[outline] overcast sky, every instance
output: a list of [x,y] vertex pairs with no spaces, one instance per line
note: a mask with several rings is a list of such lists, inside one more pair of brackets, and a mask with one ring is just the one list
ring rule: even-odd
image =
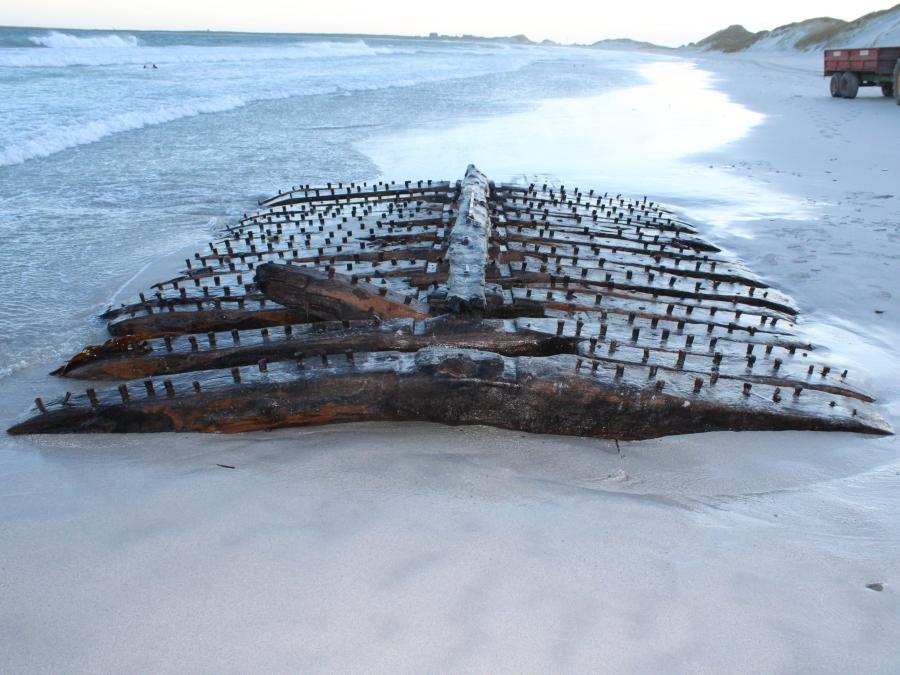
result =
[[592,42],[602,38],[627,37],[675,46],[695,40],[737,22],[754,31],[819,16],[831,16],[848,20],[889,5],[891,1],[847,0],[616,0],[612,2],[560,0],[518,0],[514,2],[487,0],[339,0],[330,2],[295,0],[0,0],[0,25],[88,28],[148,29],[198,29],[281,32],[335,32],[422,35],[434,31],[447,34],[509,35],[523,33],[536,40],[548,38],[565,42]]

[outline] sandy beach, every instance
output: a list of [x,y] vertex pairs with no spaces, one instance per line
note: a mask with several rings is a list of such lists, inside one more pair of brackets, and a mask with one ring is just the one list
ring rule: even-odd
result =
[[[895,437],[793,432],[701,434],[625,443],[428,424],[358,424],[231,436],[189,435],[0,438],[0,672],[470,671],[487,672],[893,673],[900,658],[900,447]],[[649,56],[634,80],[596,88],[590,96],[558,96],[527,106],[466,112],[436,131],[408,124],[359,135],[351,144],[368,168],[388,177],[456,175],[468,161],[504,179],[542,177],[660,199],[697,224],[698,230],[798,301],[805,326],[837,353],[877,398],[892,427],[900,429],[900,315],[894,283],[900,272],[900,164],[893,138],[900,112],[893,101],[867,94],[851,102],[829,98],[817,56]],[[25,413],[36,392],[65,386],[47,381],[47,362],[19,369],[4,380],[1,410],[8,421]],[[122,271],[104,282],[132,294],[147,281]],[[169,250],[173,268],[201,233],[193,231]],[[523,133],[531,134],[530,152],[504,152]]]

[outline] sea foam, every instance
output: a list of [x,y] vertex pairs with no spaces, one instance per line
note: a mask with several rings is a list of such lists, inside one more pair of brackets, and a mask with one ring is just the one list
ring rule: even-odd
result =
[[27,39],[36,46],[59,49],[110,49],[125,49],[139,47],[139,40],[131,35],[110,34],[91,37],[81,37],[56,31],[52,31],[46,35],[32,36]]
[[35,158],[46,157],[61,151],[97,141],[113,134],[165,123],[206,113],[222,112],[246,105],[250,100],[239,96],[222,96],[215,99],[197,101],[158,107],[154,109],[122,113],[100,120],[87,121],[83,123],[47,130],[39,136],[22,141],[13,146],[0,149],[0,166],[16,164]]
[[[0,167],[13,165],[91,143],[116,134],[205,114],[226,112],[259,101],[402,86],[514,70],[543,56],[541,49],[460,47],[468,58],[449,58],[458,48],[439,45],[369,43],[361,39],[317,41],[293,39],[282,43],[203,46],[193,45],[150,46],[149,41],[131,43],[126,35],[100,35],[82,38],[60,33],[41,36],[57,46],[0,49],[0,68],[32,66],[35,72],[14,71],[8,91],[23,109],[27,105],[40,113],[21,117],[14,108],[6,126],[0,126]],[[73,68],[50,77],[38,66],[95,65],[104,67]],[[149,62],[159,65],[159,71],[143,70]],[[82,41],[80,47],[69,47],[69,38]],[[5,92],[0,78],[0,98]],[[64,90],[56,84],[65,80]]]
[[131,35],[111,35],[83,38],[61,33],[52,33],[44,36],[33,36],[28,39],[43,48],[13,48],[0,50],[0,67],[21,68],[47,68],[77,66],[117,66],[142,65],[146,63],[171,64],[277,61],[364,57],[410,52],[387,46],[372,47],[362,40],[295,42],[277,45],[241,46],[232,45],[210,46],[181,45],[164,47],[143,45]]

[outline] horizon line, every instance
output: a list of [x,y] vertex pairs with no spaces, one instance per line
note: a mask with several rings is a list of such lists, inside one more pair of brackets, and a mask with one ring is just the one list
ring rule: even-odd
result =
[[569,47],[590,47],[600,42],[611,41],[627,41],[645,44],[662,49],[677,49],[691,43],[675,46],[663,45],[644,40],[624,37],[614,38],[600,38],[591,43],[561,42],[548,38],[538,41],[524,33],[491,36],[487,35],[465,34],[455,35],[432,32],[428,34],[372,33],[326,32],[274,31],[197,28],[167,29],[163,28],[86,28],[66,26],[0,25],[0,29],[26,29],[60,31],[96,31],[136,33],[145,32],[189,33],[249,34],[254,35],[288,35],[383,38],[416,39],[428,40],[439,39],[511,40],[517,38],[524,38],[534,45],[539,46],[549,43],[553,45]]

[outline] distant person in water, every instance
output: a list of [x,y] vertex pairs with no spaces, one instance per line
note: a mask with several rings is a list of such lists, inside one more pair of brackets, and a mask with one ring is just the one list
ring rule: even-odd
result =
[[143,67],[145,69],[150,69],[150,68],[154,69],[158,69],[158,67],[155,63],[153,64],[144,64]]

